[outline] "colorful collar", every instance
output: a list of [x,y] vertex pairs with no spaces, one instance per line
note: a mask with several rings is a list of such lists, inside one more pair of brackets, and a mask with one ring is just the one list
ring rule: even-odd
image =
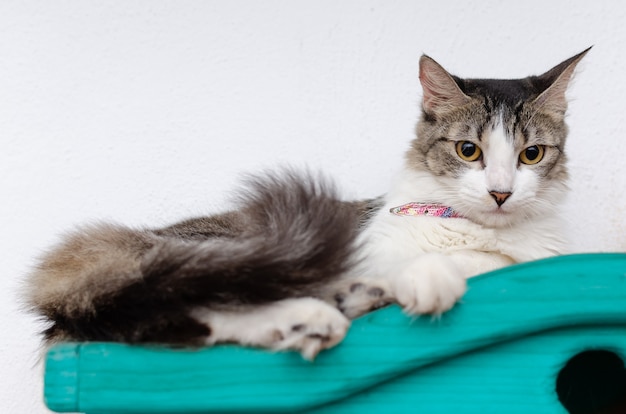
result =
[[427,216],[447,218],[464,218],[450,207],[439,204],[432,204],[412,202],[400,206],[391,208],[390,213],[401,216]]

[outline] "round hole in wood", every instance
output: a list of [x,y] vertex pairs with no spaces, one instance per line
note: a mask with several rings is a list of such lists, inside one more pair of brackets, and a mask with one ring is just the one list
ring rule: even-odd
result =
[[570,359],[559,372],[556,382],[556,391],[560,402],[570,414],[626,414],[626,370],[624,362],[620,356],[614,352],[607,350],[587,350],[577,354]]

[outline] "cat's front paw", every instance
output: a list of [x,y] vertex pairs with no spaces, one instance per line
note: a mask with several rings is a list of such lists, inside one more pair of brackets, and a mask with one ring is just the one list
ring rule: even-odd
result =
[[392,288],[396,300],[408,314],[440,314],[452,308],[457,301],[462,297],[466,290],[466,280],[461,271],[450,259],[445,256],[436,254],[426,254],[413,260],[392,278]]
[[336,291],[328,302],[333,303],[348,318],[353,319],[367,313],[383,307],[393,302],[393,298],[390,295],[390,288],[380,280],[376,281],[369,279],[356,279],[354,280],[348,280],[336,289]]

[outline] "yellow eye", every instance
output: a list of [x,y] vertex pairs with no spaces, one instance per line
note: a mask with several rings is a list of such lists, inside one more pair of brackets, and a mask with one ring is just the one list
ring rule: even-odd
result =
[[460,158],[466,161],[471,162],[478,160],[481,157],[482,153],[481,149],[473,143],[468,141],[460,141],[456,143],[456,151]]
[[536,164],[541,161],[544,155],[544,146],[539,145],[535,145],[527,148],[523,150],[520,154],[519,158],[521,162],[525,164],[530,165]]

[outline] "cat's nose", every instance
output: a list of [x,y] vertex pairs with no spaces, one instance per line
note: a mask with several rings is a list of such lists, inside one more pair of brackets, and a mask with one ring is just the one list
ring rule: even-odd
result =
[[509,192],[490,191],[489,193],[494,199],[498,206],[502,206],[506,200],[510,197],[512,193],[510,192]]

